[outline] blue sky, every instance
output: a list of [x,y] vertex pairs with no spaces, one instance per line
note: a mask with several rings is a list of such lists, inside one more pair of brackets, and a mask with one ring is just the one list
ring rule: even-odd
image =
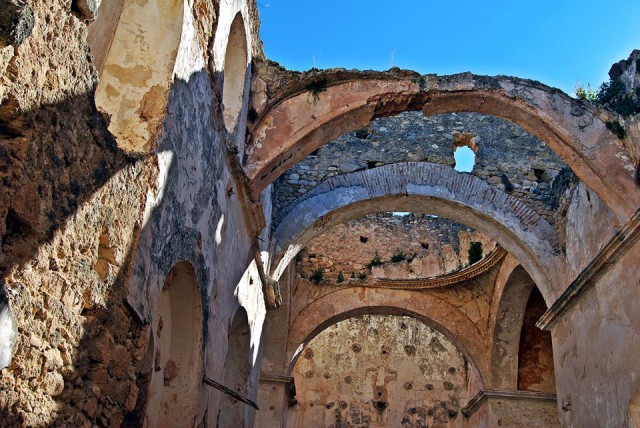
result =
[[534,79],[572,94],[577,81],[596,87],[608,78],[607,73],[612,64],[627,57],[633,48],[640,48],[640,0],[522,1],[370,0],[258,0],[262,23],[261,33],[266,55],[289,69],[300,70],[336,67],[385,70],[391,66],[412,69],[422,73],[448,74],[466,71],[490,75],[502,74]]

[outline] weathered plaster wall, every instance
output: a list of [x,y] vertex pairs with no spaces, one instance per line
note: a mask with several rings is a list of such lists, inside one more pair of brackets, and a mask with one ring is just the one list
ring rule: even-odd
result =
[[565,427],[597,427],[629,426],[628,414],[630,401],[640,382],[640,374],[636,357],[640,352],[640,313],[637,309],[640,286],[637,271],[640,242],[636,242],[626,253],[580,300],[552,330],[558,394],[558,409],[560,420]]
[[[481,242],[483,257],[495,249],[495,242],[484,235],[458,223],[430,215],[419,215],[410,214],[402,216],[384,213],[374,214],[347,222],[336,226],[309,242],[296,258],[299,274],[305,278],[311,278],[318,269],[323,271],[322,280],[313,282],[332,283],[357,284],[377,278],[427,278],[446,274],[460,269],[469,265],[469,250],[471,242]],[[399,260],[395,263],[390,260],[398,251],[404,254],[408,260]],[[382,264],[378,266],[369,266],[376,255]],[[343,281],[337,280],[341,272]]]
[[461,403],[468,394],[471,373],[465,358],[452,342],[442,334],[411,317],[363,315],[345,320],[327,328],[306,345],[293,370],[296,386],[298,403],[288,409],[287,427],[348,427],[428,426],[457,427],[462,426]]
[[[551,428],[559,426],[556,403],[550,400],[505,399],[492,398],[487,400],[488,414],[486,421],[486,427],[495,427],[497,426],[515,428],[523,427],[532,428]],[[475,425],[469,423],[469,427],[474,427]]]

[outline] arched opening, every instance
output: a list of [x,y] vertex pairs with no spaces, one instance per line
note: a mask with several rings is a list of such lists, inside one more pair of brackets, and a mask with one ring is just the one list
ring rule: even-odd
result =
[[109,130],[114,134],[121,149],[131,152],[148,152],[160,135],[168,98],[168,92],[181,35],[184,5],[182,0],[151,0],[144,2],[133,0],[125,0],[118,25],[102,71],[100,82],[96,90],[96,106],[110,116]]
[[521,265],[516,265],[508,276],[502,291],[496,290],[501,296],[495,317],[495,322],[493,330],[493,346],[491,360],[491,387],[500,389],[515,390],[518,384],[518,360],[521,329],[523,323],[526,305],[532,290],[535,286],[533,280]]
[[629,427],[636,427],[640,426],[640,387],[639,385],[630,401],[629,410],[629,417],[630,421]]
[[157,314],[153,321],[152,331],[154,344],[153,371],[149,386],[148,402],[145,417],[145,424],[150,427],[163,426],[182,426],[194,423],[200,384],[202,376],[202,328],[203,324],[201,298],[194,270],[188,262],[180,262],[173,267],[169,273],[159,299]]
[[524,314],[519,344],[517,390],[555,393],[555,380],[551,333],[538,328],[535,324],[548,309],[538,288],[534,286],[529,297]]
[[[330,141],[344,134],[367,126],[377,117],[393,115],[404,111],[421,110],[427,116],[447,113],[474,112],[493,115],[515,123],[543,141],[567,163],[579,178],[607,204],[620,220],[627,219],[637,207],[640,196],[631,173],[634,167],[630,156],[620,157],[617,137],[608,130],[604,121],[596,112],[550,88],[522,80],[510,78],[463,75],[426,77],[427,85],[420,84],[418,76],[406,80],[388,79],[363,79],[361,75],[345,73],[340,82],[333,81],[324,85],[322,94],[316,103],[308,103],[309,90],[295,92],[272,103],[270,108],[261,114],[261,118],[252,131],[253,140],[247,152],[245,168],[253,193],[257,195],[292,165]],[[583,126],[574,121],[567,120],[572,111],[580,113],[589,125]],[[309,85],[321,83],[321,76],[314,75]]]
[[[224,385],[231,389],[241,396],[246,398],[248,395],[248,382],[251,369],[250,358],[250,328],[246,310],[240,306],[235,315],[228,336],[228,349],[225,361],[225,370]],[[218,427],[240,427],[244,426],[245,416],[245,404],[228,395],[224,395],[220,404],[220,411],[218,417]]]
[[227,47],[225,55],[223,92],[222,90],[223,102],[223,114],[225,126],[229,132],[233,131],[237,125],[239,113],[242,109],[245,80],[247,65],[247,43],[244,22],[240,13],[238,13],[232,23],[229,35]]
[[360,424],[379,426],[447,426],[459,424],[461,417],[460,409],[475,379],[470,363],[455,343],[436,329],[414,317],[405,315],[372,314],[351,316],[327,326],[306,343],[291,372],[296,384],[297,404],[288,409],[287,426],[348,426]]
[[383,211],[400,211],[433,214],[467,225],[491,237],[510,253],[523,262],[526,269],[540,286],[545,297],[551,299],[553,292],[550,273],[558,268],[559,260],[553,249],[557,241],[557,234],[547,222],[533,211],[514,198],[490,186],[481,179],[466,174],[462,174],[442,165],[409,162],[402,164],[393,164],[330,178],[292,205],[276,228],[274,243],[274,277],[279,277],[284,269],[307,242],[335,225],[366,214]]

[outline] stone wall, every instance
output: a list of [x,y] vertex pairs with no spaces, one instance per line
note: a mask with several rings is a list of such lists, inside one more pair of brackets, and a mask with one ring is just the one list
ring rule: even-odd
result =
[[[469,250],[471,242],[481,242],[483,257],[495,248],[495,242],[482,234],[466,226],[443,218],[427,215],[402,214],[383,213],[370,215],[338,225],[311,241],[300,253],[297,258],[297,270],[302,277],[311,279],[315,282],[330,283],[359,284],[379,278],[390,278],[397,279],[434,277],[457,271],[469,265]],[[322,279],[315,280],[318,270],[322,271]]]
[[399,427],[424,426],[460,427],[464,419],[460,413],[461,403],[467,392],[470,374],[467,361],[455,345],[441,333],[410,317],[365,315],[340,322],[326,329],[307,344],[296,364],[293,373],[295,379],[298,403],[289,409],[287,423],[289,427],[380,427],[395,426]]
[[475,165],[472,174],[487,180],[491,184],[505,190],[525,203],[553,224],[552,212],[556,208],[558,195],[562,195],[566,187],[554,185],[555,179],[566,164],[542,142],[515,124],[499,118],[475,113],[456,113],[425,117],[421,112],[406,112],[393,117],[376,119],[368,128],[349,133],[327,144],[291,168],[276,181],[274,188],[275,213],[274,224],[280,220],[281,214],[294,201],[327,178],[337,175],[388,164],[409,161],[423,161],[455,166],[454,153],[455,146],[473,145],[476,152]]

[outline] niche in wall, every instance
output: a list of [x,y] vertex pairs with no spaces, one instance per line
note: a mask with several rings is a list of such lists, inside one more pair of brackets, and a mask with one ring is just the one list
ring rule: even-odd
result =
[[171,269],[160,296],[153,324],[154,355],[152,365],[152,375],[149,386],[148,402],[145,418],[146,425],[150,427],[192,425],[194,421],[202,375],[202,305],[197,281],[192,266],[186,262],[180,262]]
[[[228,345],[228,349],[225,361],[225,370],[224,385],[236,392],[241,396],[246,398],[248,394],[248,379],[251,371],[250,356],[250,329],[247,314],[244,308],[240,307],[235,314],[229,333]],[[223,395],[220,405],[220,412],[218,416],[218,427],[243,427],[245,419],[245,404],[228,395]]]
[[229,132],[233,132],[237,124],[239,115],[242,109],[247,63],[247,45],[246,34],[242,17],[238,12],[232,23],[225,55],[223,93],[223,114],[225,126]]

